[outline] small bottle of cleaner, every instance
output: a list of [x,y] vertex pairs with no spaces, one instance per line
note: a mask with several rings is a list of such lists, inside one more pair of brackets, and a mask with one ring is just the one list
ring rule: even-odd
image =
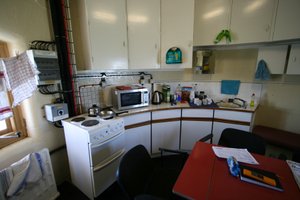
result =
[[255,95],[254,92],[251,96],[250,105],[250,107],[254,107],[255,105]]

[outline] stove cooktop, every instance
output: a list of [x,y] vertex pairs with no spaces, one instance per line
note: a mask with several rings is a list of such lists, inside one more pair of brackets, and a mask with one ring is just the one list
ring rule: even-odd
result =
[[98,120],[92,120],[94,119],[90,120],[87,120],[81,123],[82,126],[89,127],[94,126],[100,123]]
[[95,131],[100,128],[108,127],[109,126],[113,126],[118,123],[119,123],[120,119],[120,117],[115,117],[111,119],[104,119],[98,116],[94,117],[88,116],[88,114],[81,114],[83,115],[76,116],[70,119],[66,120],[66,122],[70,123],[76,126],[89,132],[91,131]]
[[81,122],[85,120],[87,118],[83,117],[76,117],[71,120],[73,122]]

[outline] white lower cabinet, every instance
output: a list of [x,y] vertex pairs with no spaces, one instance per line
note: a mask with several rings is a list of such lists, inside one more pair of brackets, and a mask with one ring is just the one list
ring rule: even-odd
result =
[[222,131],[227,128],[233,128],[246,131],[250,131],[254,113],[250,112],[236,111],[225,110],[203,109],[183,108],[185,109],[175,109],[155,111],[129,115],[123,117],[125,126],[126,149],[127,151],[140,143],[145,146],[149,153],[154,154],[159,153],[159,147],[171,149],[179,149],[191,150],[196,142],[203,137],[213,132],[213,143],[218,144]]
[[214,110],[210,109],[183,109],[182,112],[181,139],[180,146],[181,149],[191,150],[196,142],[203,137],[212,132],[212,128],[213,114]]
[[222,131],[227,128],[233,128],[246,131],[250,131],[251,129],[252,119],[253,117],[253,113],[249,112],[230,111],[220,110],[215,110],[213,126],[213,142],[214,144],[218,144]]
[[139,144],[141,144],[145,146],[149,153],[151,152],[151,145],[150,147],[151,141],[151,123],[150,118],[151,120],[151,113],[149,112],[145,112],[147,113],[136,114],[128,116],[122,117],[124,118],[125,128],[126,148],[126,150],[129,150],[135,146]]
[[173,149],[179,149],[180,126],[181,109],[177,109],[173,110],[169,110],[157,111],[152,112],[152,154],[159,153],[159,147],[161,147]]

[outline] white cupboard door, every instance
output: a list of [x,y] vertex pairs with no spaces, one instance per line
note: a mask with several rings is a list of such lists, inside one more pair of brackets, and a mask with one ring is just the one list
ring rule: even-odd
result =
[[250,130],[250,126],[245,125],[233,124],[218,122],[214,122],[213,127],[213,144],[218,144],[222,131],[227,128],[231,128],[247,131],[249,132]]
[[219,119],[230,120],[242,122],[251,122],[253,114],[249,112],[239,112],[235,111],[219,110],[215,110],[214,117],[215,119]]
[[278,46],[262,47],[260,47],[258,52],[257,67],[260,60],[264,60],[265,61],[270,72],[270,74],[283,74],[284,72],[286,59],[288,47],[288,45],[282,45]]
[[293,75],[299,75],[300,73],[300,44],[293,44],[291,47],[291,49],[288,64],[287,70],[286,74]]
[[273,40],[278,40],[293,39],[300,38],[300,27],[299,23],[300,15],[299,8],[300,10],[300,1],[298,0],[279,0],[275,24],[274,34],[273,36]]
[[179,149],[180,126],[180,121],[169,121],[171,122],[153,123],[152,126],[152,153],[159,153],[159,147],[161,147],[171,149]]
[[87,11],[89,24],[89,28],[90,42],[92,58],[92,70],[113,69],[128,69],[127,46],[127,38],[126,15],[126,0],[86,0]]
[[142,126],[135,128],[128,129],[125,131],[126,145],[126,149],[127,151],[136,146],[137,145],[142,144],[147,149],[150,154],[151,152],[150,146],[151,138],[151,126],[149,125],[144,125],[146,126]]
[[144,113],[134,114],[126,116],[123,117],[124,121],[125,128],[126,148],[127,151],[134,147],[135,146],[141,144],[145,146],[149,153],[151,152],[151,145],[150,147],[151,141],[151,126],[150,124],[151,116],[150,112],[146,112]]
[[182,121],[181,141],[181,145],[180,148],[186,150],[192,150],[193,147],[198,140],[205,136],[212,133],[212,122],[196,121]]
[[232,43],[243,43],[256,42],[271,41],[271,30],[274,17],[274,14],[276,10],[276,0],[233,0],[232,9],[231,22],[230,26],[232,39]]
[[[192,68],[192,62],[193,40],[193,36],[194,14],[194,0],[162,0],[161,3],[161,68],[171,68],[175,69],[180,68]],[[173,47],[177,47],[181,49],[182,55],[182,64],[166,64],[166,54],[168,50]]]
[[160,42],[160,0],[127,0],[128,28],[129,54],[129,69],[142,69],[159,68]]
[[[215,39],[219,32],[220,32],[224,29],[229,29],[230,17],[232,0],[195,0],[195,4],[194,33],[194,46],[201,45],[213,45]],[[224,44],[226,40],[222,40],[219,44]]]

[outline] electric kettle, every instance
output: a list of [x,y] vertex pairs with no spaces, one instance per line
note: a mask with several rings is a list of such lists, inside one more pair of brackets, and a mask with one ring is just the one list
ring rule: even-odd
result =
[[153,104],[157,105],[162,103],[163,101],[163,94],[161,92],[157,91],[155,91],[154,93],[153,91],[152,100],[152,104]]

